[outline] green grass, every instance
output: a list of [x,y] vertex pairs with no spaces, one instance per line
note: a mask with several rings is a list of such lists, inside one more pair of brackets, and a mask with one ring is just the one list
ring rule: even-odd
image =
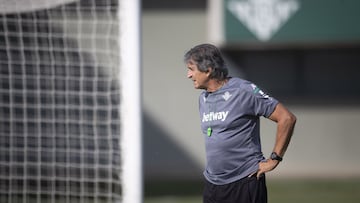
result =
[[281,203],[284,202],[301,203],[305,202],[310,203],[347,203],[360,202],[360,178],[355,180],[307,180],[275,181],[268,181],[269,202],[277,202]]
[[[268,180],[267,183],[268,189],[269,203],[349,203],[360,202],[360,179],[333,180],[325,179],[320,180],[306,179],[301,180],[295,179],[289,180]],[[173,182],[149,183],[145,184],[145,194],[144,203],[201,203],[202,201],[201,197],[202,183],[196,182],[177,181]]]

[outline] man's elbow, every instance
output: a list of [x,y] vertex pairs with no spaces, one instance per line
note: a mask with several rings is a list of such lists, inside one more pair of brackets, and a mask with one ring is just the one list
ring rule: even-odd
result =
[[295,124],[297,120],[297,117],[292,113],[290,113],[290,117],[289,115],[291,123]]
[[286,117],[286,124],[287,122],[290,126],[294,127],[296,123],[297,119],[297,118],[294,114],[293,115],[290,111]]

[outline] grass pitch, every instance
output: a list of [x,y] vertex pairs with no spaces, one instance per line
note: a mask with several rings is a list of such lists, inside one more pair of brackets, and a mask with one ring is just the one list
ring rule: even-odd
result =
[[[349,203],[360,202],[360,178],[354,179],[338,179],[334,180],[328,179],[324,179],[318,180],[310,179],[272,180],[267,180],[269,203],[318,203]],[[145,194],[144,203],[202,203],[201,195],[202,187],[202,182],[195,182],[177,181],[173,182],[149,183],[145,184]]]

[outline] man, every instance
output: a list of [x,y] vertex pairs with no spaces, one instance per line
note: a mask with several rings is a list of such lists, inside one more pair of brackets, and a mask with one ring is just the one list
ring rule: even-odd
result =
[[[190,49],[183,57],[188,69],[187,77],[193,81],[195,89],[204,89],[199,98],[199,109],[202,131],[206,145],[206,153],[207,163],[204,171],[205,183],[203,198],[204,203],[242,203],[253,202],[260,203],[267,202],[267,192],[264,174],[275,169],[284,155],[290,141],[296,121],[296,117],[280,103],[275,99],[266,94],[254,84],[242,79],[228,76],[228,70],[219,50],[211,44],[202,44]],[[261,151],[260,134],[260,126],[259,119],[261,115],[277,123],[277,128],[274,148],[269,158],[265,159]]]

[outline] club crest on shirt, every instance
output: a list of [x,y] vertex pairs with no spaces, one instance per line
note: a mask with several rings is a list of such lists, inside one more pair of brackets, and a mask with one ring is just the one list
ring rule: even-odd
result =
[[226,92],[222,95],[222,98],[226,101],[232,96],[228,91]]

